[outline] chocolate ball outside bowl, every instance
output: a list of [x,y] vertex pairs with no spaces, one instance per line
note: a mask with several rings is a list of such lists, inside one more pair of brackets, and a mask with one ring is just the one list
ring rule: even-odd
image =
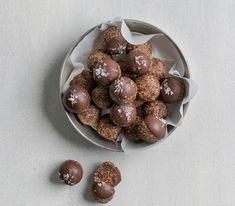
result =
[[168,114],[168,110],[167,105],[163,102],[159,100],[157,100],[150,102],[146,102],[143,106],[143,111],[145,115],[149,115],[152,114],[158,117],[159,118],[166,118]]
[[137,91],[137,87],[134,81],[127,77],[122,77],[112,82],[111,86],[110,84],[109,93],[112,100],[119,104],[128,103],[130,103],[134,101],[136,97]]
[[70,85],[71,86],[80,86],[88,90],[88,92],[90,92],[95,88],[96,84],[97,83],[93,80],[92,73],[92,72],[87,69],[86,69],[81,72],[81,73],[77,75],[71,80]]
[[128,53],[133,50],[136,49],[138,49],[148,54],[149,55],[153,54],[152,53],[152,46],[150,42],[149,41],[142,44],[136,45],[135,45],[128,43],[127,46],[126,50],[127,52]]
[[136,119],[134,123],[124,128],[124,137],[131,142],[135,143],[139,143],[143,142],[143,140],[139,138],[138,131],[138,127],[141,122],[142,118],[140,116],[136,116]]
[[115,193],[115,191],[114,187],[104,182],[94,182],[92,186],[92,193],[95,200],[100,203],[106,203],[112,200]]
[[97,63],[104,59],[111,58],[110,55],[107,54],[100,50],[96,50],[94,51],[88,56],[87,63],[88,68],[92,71],[95,67]]
[[139,77],[135,80],[138,90],[138,97],[143,100],[148,101],[153,101],[159,96],[160,92],[160,84],[157,78],[152,75],[148,74],[146,74],[144,75]]
[[160,89],[161,94],[160,96],[161,100],[165,102],[166,103],[171,103],[179,101],[183,99],[185,92],[185,87],[183,83],[180,79],[173,77],[169,77],[164,79],[163,80],[161,84],[161,91]]
[[110,59],[104,59],[97,63],[97,64],[93,70],[93,79],[99,84],[104,86],[108,85],[113,81],[121,77],[121,71],[120,67],[114,60]]
[[92,91],[91,96],[92,100],[99,108],[104,109],[110,108],[113,104],[114,103],[110,96],[109,95],[109,88],[106,88],[102,86],[99,86],[97,87]]
[[74,160],[65,160],[61,165],[59,169],[58,174],[62,182],[63,182],[68,185],[72,186],[80,182],[83,176],[83,169],[80,163]]
[[95,105],[94,104],[90,104],[87,110],[78,114],[77,115],[78,118],[82,124],[90,126],[96,126],[100,118],[101,114],[101,112],[102,112],[100,108],[99,108]]
[[152,63],[149,73],[151,74],[159,79],[161,79],[165,77],[166,75],[166,68],[162,61],[156,58],[154,58],[152,59]]
[[139,125],[137,131],[138,129],[138,134],[140,138],[146,142],[150,143],[154,143],[158,141],[164,137],[166,130],[166,125],[164,122],[154,115],[149,115],[145,116]]
[[113,163],[108,161],[104,162],[96,169],[96,170],[93,177],[93,181],[96,182],[104,182],[112,186],[116,186],[117,185],[121,182],[121,175],[120,171],[117,166]]
[[149,72],[151,65],[151,59],[150,55],[149,55],[142,51],[138,49],[133,49],[135,50],[130,51],[127,57],[127,62],[129,71],[136,74],[141,75],[145,74],[145,73]]
[[121,132],[122,128],[114,124],[111,120],[109,115],[107,113],[106,115],[102,116],[99,121],[96,128],[97,129],[97,133],[102,137],[107,140],[113,140],[113,141],[117,140],[118,137]]
[[134,103],[130,103],[126,104],[115,104],[111,109],[110,113],[110,117],[113,123],[121,127],[124,127],[129,126],[129,125],[134,123],[136,119],[136,108]]
[[63,95],[63,103],[66,109],[71,112],[76,113],[80,113],[86,110],[90,104],[90,98],[89,94],[87,90],[80,86],[70,86],[65,92]]

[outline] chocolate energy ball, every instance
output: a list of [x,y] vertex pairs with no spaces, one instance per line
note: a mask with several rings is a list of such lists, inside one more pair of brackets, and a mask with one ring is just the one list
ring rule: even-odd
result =
[[110,112],[110,117],[114,124],[115,124],[121,127],[125,127],[129,125],[134,123],[136,118],[136,108],[134,104],[135,103],[129,103],[127,104],[115,104],[112,108]]
[[160,92],[160,84],[157,78],[152,75],[148,74],[144,74],[146,75],[141,76],[136,79],[136,83],[138,90],[138,97],[143,100],[148,101],[153,101],[159,96]]
[[154,76],[155,76],[159,79],[161,79],[166,76],[166,69],[164,64],[163,63],[163,62],[156,58],[153,58],[152,61],[152,65],[149,72],[151,74]]
[[122,128],[114,124],[113,123],[110,118],[108,114],[103,116],[102,116],[97,125],[96,130],[97,128],[97,133],[102,137],[107,140],[116,140],[118,136],[121,132]]
[[106,42],[103,43],[103,48],[105,52],[112,55],[115,54],[120,54],[125,52],[127,44],[127,41],[121,36],[117,36],[119,37],[115,37],[111,39]]
[[120,54],[125,52],[127,44],[127,42],[122,36],[120,31],[117,27],[113,26],[110,27],[104,31],[102,35],[103,39],[103,48],[106,53],[111,54]]
[[152,114],[158,117],[159,118],[166,118],[168,114],[168,112],[167,105],[163,102],[159,100],[156,100],[152,102],[148,102],[144,104],[143,109],[145,115],[149,115]]
[[95,67],[97,63],[104,59],[111,58],[110,55],[107,54],[100,50],[96,50],[92,52],[89,56],[87,60],[87,64],[88,68],[92,71]]
[[106,203],[110,201],[113,197],[115,193],[115,191],[114,187],[104,182],[94,182],[92,186],[92,193],[95,200],[100,203]]
[[99,86],[97,87],[92,91],[91,96],[91,97],[93,101],[98,107],[102,109],[106,109],[112,106],[113,102],[114,103],[112,99],[110,98],[109,93],[109,88],[101,87],[103,86]]
[[136,119],[134,123],[124,128],[124,137],[128,140],[134,143],[139,143],[143,142],[143,140],[139,138],[138,131],[138,127],[141,122],[142,119],[140,118],[142,117],[136,116]]
[[80,182],[82,178],[83,174],[83,169],[80,163],[76,161],[72,160],[66,160],[66,161],[62,163],[59,169],[58,174],[62,182],[63,182],[68,185],[72,186]]
[[149,55],[153,54],[152,53],[152,46],[150,42],[149,41],[147,42],[143,43],[145,44],[135,45],[128,43],[127,46],[126,50],[127,52],[128,53],[133,50],[136,49],[138,49],[148,54]]
[[88,109],[88,107],[90,103],[90,98],[89,94],[87,90],[80,86],[70,86],[65,92],[63,95],[63,103],[66,109],[71,112],[76,113],[80,113]]
[[81,122],[82,123],[89,126],[96,126],[100,118],[101,114],[101,109],[96,106],[97,105],[91,104],[90,104],[87,110],[78,114],[77,115],[77,116]]
[[119,104],[128,103],[130,103],[134,101],[136,97],[137,93],[137,87],[134,81],[127,77],[122,77],[111,83],[109,90],[110,98],[111,96],[112,100]]
[[151,65],[151,56],[142,51],[138,49],[133,49],[135,50],[130,51],[127,57],[127,62],[129,71],[136,74],[141,75],[146,73],[149,72]]
[[93,80],[92,73],[92,72],[86,69],[81,72],[81,73],[74,77],[72,81],[70,82],[70,86],[80,86],[86,89],[90,92],[95,88],[96,84],[97,83]]
[[157,117],[154,115],[149,115],[145,116],[138,127],[138,134],[140,138],[146,142],[150,143],[154,143],[163,138],[165,134],[166,130],[166,124]]
[[93,70],[93,79],[99,84],[104,86],[109,84],[113,81],[121,77],[121,71],[120,67],[114,60],[110,59],[104,59],[97,63],[97,64]]
[[108,162],[103,162],[96,170],[93,178],[94,182],[104,182],[112,186],[114,186],[118,185],[121,181],[121,174],[119,169],[111,162],[110,162],[106,161]]
[[170,77],[163,79],[163,80],[161,84],[161,96],[160,96],[162,100],[166,103],[171,103],[179,101],[183,99],[185,91],[185,89],[184,85],[182,81],[174,77]]

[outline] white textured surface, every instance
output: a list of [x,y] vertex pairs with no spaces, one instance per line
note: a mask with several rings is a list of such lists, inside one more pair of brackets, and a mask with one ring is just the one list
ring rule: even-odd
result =
[[[142,1],[138,0],[124,1],[116,1],[66,0],[62,1],[0,0],[0,67],[1,71],[0,86],[0,205],[29,206],[96,205],[90,199],[87,194],[89,176],[97,164],[105,160],[111,160],[119,166],[123,176],[123,181],[116,189],[115,199],[108,205],[163,206],[180,206],[184,205],[197,206],[231,206],[235,205],[235,129],[234,125],[235,107],[235,70],[234,66],[235,48],[235,4],[234,0],[226,1],[203,0],[157,1]],[[139,19],[156,25],[170,35],[182,49],[191,66],[191,72],[194,80],[198,82],[200,89],[196,97],[193,101],[183,124],[171,137],[153,149],[138,154],[126,156],[102,150],[79,138],[64,116],[57,96],[59,72],[61,64],[66,53],[82,33],[91,27],[101,22],[112,18],[118,15],[127,18]],[[83,164],[85,173],[81,184],[71,187],[59,184],[53,175],[57,166],[62,161],[69,158],[78,160]]]

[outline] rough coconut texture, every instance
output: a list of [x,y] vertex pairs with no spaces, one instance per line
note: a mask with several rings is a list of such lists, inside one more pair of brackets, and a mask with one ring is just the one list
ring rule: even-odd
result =
[[138,91],[137,93],[139,98],[146,101],[153,101],[159,96],[160,92],[160,84],[157,78],[152,75],[148,74],[144,74],[146,75],[141,76],[136,79],[136,83]]

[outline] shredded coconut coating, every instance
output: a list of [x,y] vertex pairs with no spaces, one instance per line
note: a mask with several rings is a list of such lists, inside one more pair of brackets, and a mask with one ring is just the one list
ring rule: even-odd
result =
[[136,82],[138,90],[138,97],[142,99],[142,100],[149,101],[153,101],[159,96],[160,92],[160,84],[157,78],[149,74],[147,74],[142,76],[141,76],[136,79]]
[[100,118],[101,114],[101,109],[100,109],[96,106],[92,104],[91,103],[87,110],[77,115],[79,119],[81,122],[82,123],[89,126],[96,126]]
[[136,49],[140,50],[148,54],[149,55],[153,54],[152,53],[152,46],[150,42],[146,42],[143,44],[139,45],[135,45],[128,43],[127,46],[127,52],[128,54],[131,50]]
[[107,54],[100,50],[96,50],[92,52],[89,56],[87,60],[87,65],[90,70],[91,70],[95,67],[97,63],[106,58],[111,58],[110,55]]
[[143,109],[145,115],[153,114],[154,115],[158,117],[159,118],[166,118],[168,114],[168,112],[167,105],[163,102],[159,100],[156,100],[152,102],[148,102],[144,104]]
[[109,116],[110,115],[104,115],[99,121],[97,125],[97,130],[98,134],[102,136],[104,138],[108,140],[116,140],[118,136],[121,132],[122,128],[113,124]]
[[80,86],[86,89],[90,92],[93,90],[96,85],[95,81],[93,80],[91,72],[86,70],[83,70],[83,72],[79,74],[72,79],[70,83],[70,86]]
[[162,61],[158,60],[160,59],[154,58],[152,59],[152,63],[149,73],[153,75],[154,76],[155,76],[159,79],[161,79],[165,77],[166,75],[166,68]]
[[94,174],[94,182],[104,182],[112,186],[115,186],[121,182],[121,174],[118,168],[111,162],[104,162],[98,167]]
[[117,37],[121,35],[121,33],[119,29],[117,28],[119,27],[113,26],[109,27],[102,33],[103,42],[106,42],[115,37]]

